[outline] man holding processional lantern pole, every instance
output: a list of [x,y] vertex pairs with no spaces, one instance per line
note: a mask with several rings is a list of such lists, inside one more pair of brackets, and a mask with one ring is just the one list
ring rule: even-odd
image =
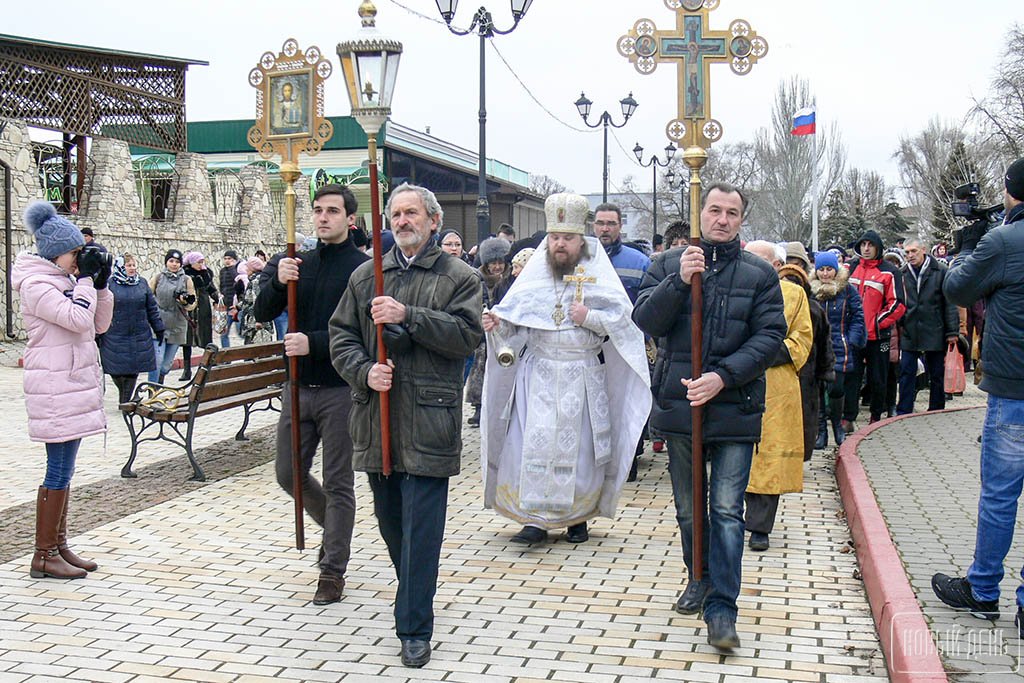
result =
[[707,148],[722,137],[722,125],[710,116],[710,64],[727,62],[735,73],[743,76],[768,50],[767,42],[743,20],[734,20],[726,32],[709,29],[709,13],[719,5],[718,0],[665,0],[665,5],[676,14],[675,30],[658,31],[651,19],[640,19],[617,43],[618,50],[642,74],[651,74],[660,63],[677,67],[678,115],[666,125],[666,136],[683,151],[683,160],[690,169],[691,246],[658,254],[644,278],[632,318],[644,332],[658,339],[651,432],[667,440],[674,497],[689,582],[674,608],[682,614],[704,614],[710,644],[727,653],[740,645],[736,624],[744,539],[743,503],[755,445],[759,441],[765,393],[765,371],[787,332],[778,277],[770,265],[740,249],[739,233],[748,205],[740,189],[723,183],[711,185],[702,199],[700,173],[707,159]]
[[443,212],[434,194],[426,188],[405,183],[392,189],[386,209],[396,245],[385,254],[382,249],[376,135],[388,116],[402,44],[382,37],[375,28],[376,7],[367,0],[359,8],[363,29],[358,39],[338,44],[353,115],[367,134],[373,220],[373,262],[363,264],[354,273],[329,323],[331,363],[352,388],[351,430],[354,469],[367,473],[380,533],[386,544],[399,582],[394,607],[395,631],[401,644],[401,662],[408,667],[423,667],[430,659],[434,620],[433,606],[446,519],[448,480],[460,471],[464,359],[474,351],[482,336],[480,317],[482,298],[478,275],[465,262],[441,251],[434,238],[443,221]]

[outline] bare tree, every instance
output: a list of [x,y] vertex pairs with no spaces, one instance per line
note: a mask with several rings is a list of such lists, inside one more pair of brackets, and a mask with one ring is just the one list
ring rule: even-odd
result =
[[529,177],[529,189],[544,198],[554,194],[570,191],[566,186],[557,180],[547,175],[541,174],[531,174]]
[[1014,24],[1008,32],[1005,39],[1006,49],[997,67],[987,96],[980,100],[975,99],[975,103],[969,116],[979,124],[984,139],[994,141],[1003,162],[1024,156],[1024,28],[1019,24]]
[[[701,180],[704,188],[716,182],[725,182],[744,189],[746,195],[754,191],[758,173],[758,167],[753,144],[741,140],[741,142],[717,144],[708,150],[708,159],[701,173]],[[689,170],[681,159],[681,155],[677,155],[669,167],[673,174],[671,183],[666,179],[667,174],[662,174],[659,184],[659,216],[663,210],[668,222],[680,219],[689,222]],[[659,226],[664,225],[659,217]]]
[[894,156],[898,164],[902,192],[911,206],[915,207],[920,219],[917,232],[924,238],[947,238],[950,228],[962,221],[952,215],[950,206],[953,188],[967,182],[978,182],[982,189],[982,199],[998,195],[993,182],[1002,173],[992,166],[992,143],[968,136],[961,125],[935,118],[931,120],[925,129],[913,136],[900,138],[899,146]]
[[889,244],[903,236],[907,229],[906,223],[900,214],[900,206],[895,200],[895,189],[877,172],[852,168],[847,171],[831,193],[825,209],[826,215],[820,226],[820,238],[823,245],[834,243],[844,245],[856,240],[869,228],[878,231],[884,243]]
[[808,242],[811,231],[810,218],[815,168],[820,172],[817,192],[819,206],[823,206],[845,169],[846,151],[836,125],[818,126],[817,155],[814,159],[814,144],[810,136],[791,135],[793,114],[801,108],[813,105],[815,100],[808,81],[794,77],[779,84],[773,105],[771,127],[758,131],[755,138],[754,151],[759,171],[756,191],[750,193],[759,210],[753,216],[752,231],[760,237],[779,240]]

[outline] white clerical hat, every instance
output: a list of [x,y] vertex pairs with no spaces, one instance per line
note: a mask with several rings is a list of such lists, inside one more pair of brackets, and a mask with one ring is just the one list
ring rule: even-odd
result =
[[580,195],[569,193],[557,193],[549,196],[545,202],[545,211],[547,223],[546,232],[555,232],[585,234],[586,224],[590,209],[587,199]]

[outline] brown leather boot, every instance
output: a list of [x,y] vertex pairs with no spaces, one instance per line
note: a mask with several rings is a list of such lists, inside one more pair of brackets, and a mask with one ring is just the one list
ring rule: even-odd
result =
[[87,571],[68,564],[58,549],[58,530],[66,502],[67,490],[51,490],[40,486],[37,496],[35,553],[32,560],[30,574],[31,578],[43,578],[74,579],[87,577]]
[[67,528],[68,508],[70,496],[70,486],[65,492],[63,510],[58,531],[57,544],[61,557],[70,565],[83,569],[89,572],[95,571],[98,567],[97,563],[91,560],[81,558],[74,553],[69,547],[67,543]]

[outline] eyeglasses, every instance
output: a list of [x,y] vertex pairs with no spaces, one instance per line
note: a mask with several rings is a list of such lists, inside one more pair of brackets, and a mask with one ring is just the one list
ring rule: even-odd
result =
[[619,225],[619,221],[605,221],[595,221],[594,224],[595,227],[614,227]]

